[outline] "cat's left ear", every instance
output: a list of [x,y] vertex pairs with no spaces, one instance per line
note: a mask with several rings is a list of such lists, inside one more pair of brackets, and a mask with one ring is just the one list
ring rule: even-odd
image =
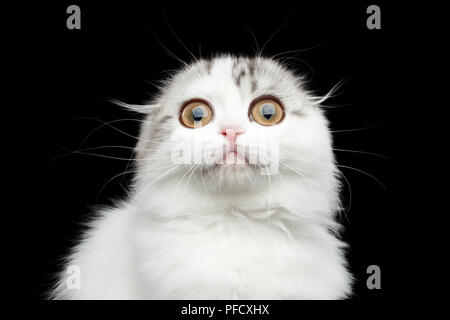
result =
[[143,114],[149,114],[158,110],[161,108],[158,104],[150,104],[142,105],[134,104],[130,104],[117,100],[111,100],[111,102],[127,110],[138,113]]

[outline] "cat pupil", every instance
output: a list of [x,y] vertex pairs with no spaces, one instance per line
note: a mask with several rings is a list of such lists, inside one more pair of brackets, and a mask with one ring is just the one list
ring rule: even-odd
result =
[[195,107],[197,108],[192,109],[193,120],[196,122],[201,121],[205,116],[203,108],[199,107]]
[[271,104],[264,104],[261,108],[261,114],[268,120],[270,120],[273,116],[275,113],[275,107]]

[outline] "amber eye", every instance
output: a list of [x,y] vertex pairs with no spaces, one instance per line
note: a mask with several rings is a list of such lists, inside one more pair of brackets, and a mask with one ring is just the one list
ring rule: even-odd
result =
[[186,104],[181,111],[180,122],[185,126],[189,128],[198,128],[207,125],[211,121],[213,112],[210,106],[206,102],[198,100],[199,101],[191,101]]
[[258,99],[250,108],[250,113],[251,119],[258,123],[258,124],[266,126],[270,126],[279,123],[284,117],[284,111],[279,102],[271,98],[266,98],[262,99]]

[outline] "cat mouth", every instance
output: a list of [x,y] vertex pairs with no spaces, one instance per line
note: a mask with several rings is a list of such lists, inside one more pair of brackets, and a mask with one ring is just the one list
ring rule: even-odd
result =
[[230,150],[232,151],[225,152],[222,159],[223,161],[223,165],[244,165],[249,164],[248,158],[247,158],[245,154],[240,153],[236,150]]
[[231,144],[233,145],[224,146],[222,150],[222,156],[220,160],[221,160],[219,164],[224,165],[248,165],[249,163],[248,152],[246,148],[242,146],[238,146],[237,144]]
[[[205,168],[216,169],[225,168],[240,169],[249,168],[251,167],[256,169],[261,167],[261,163],[257,159],[257,155],[250,153],[248,149],[244,148],[226,148],[224,147],[211,153],[215,154],[212,159],[207,157],[204,158],[204,162]],[[213,159],[213,161],[209,161]]]

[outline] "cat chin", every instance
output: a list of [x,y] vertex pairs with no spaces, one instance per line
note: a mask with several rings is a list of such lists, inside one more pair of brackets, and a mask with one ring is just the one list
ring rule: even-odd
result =
[[216,164],[202,169],[202,173],[199,177],[202,185],[205,186],[212,191],[229,193],[255,190],[259,190],[268,185],[268,177],[261,174],[261,167],[257,165],[253,165],[246,163],[236,163],[228,164]]

